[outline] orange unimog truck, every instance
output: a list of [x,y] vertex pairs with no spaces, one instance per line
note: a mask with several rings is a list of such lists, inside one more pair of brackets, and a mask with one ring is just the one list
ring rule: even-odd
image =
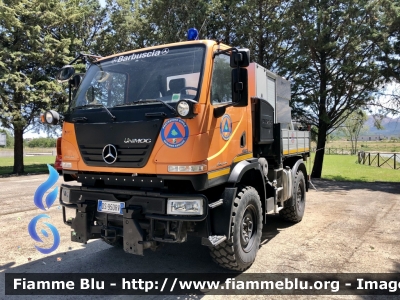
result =
[[[76,181],[82,185],[61,184],[60,194],[64,223],[72,228],[71,241],[85,243],[91,239],[100,239],[111,245],[122,246],[125,252],[142,255],[147,248],[155,249],[162,243],[183,243],[190,235],[201,236],[202,244],[210,248],[212,258],[222,267],[241,271],[247,269],[254,261],[259,247],[266,214],[279,213],[287,221],[298,222],[303,218],[308,182],[305,161],[309,154],[310,135],[308,131],[294,130],[289,102],[291,96],[290,82],[255,63],[250,63],[249,49],[233,48],[213,40],[195,40],[141,49],[105,57],[97,57],[81,54],[80,58],[92,61],[84,76],[74,74],[72,63],[62,68],[56,79],[70,83],[69,111],[61,117],[54,111],[45,112],[44,119],[49,123],[62,122],[62,167],[65,182]],[[67,221],[66,209],[76,210],[75,217]]]

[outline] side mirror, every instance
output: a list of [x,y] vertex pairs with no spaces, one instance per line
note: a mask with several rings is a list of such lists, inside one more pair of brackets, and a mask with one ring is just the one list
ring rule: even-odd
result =
[[248,74],[247,69],[241,68],[237,69],[232,69],[232,102],[236,105],[234,106],[242,107],[247,106],[248,102]]
[[78,88],[79,85],[81,81],[81,75],[77,74],[73,76],[69,81],[69,82],[74,89]]
[[250,53],[249,49],[238,49],[238,52],[232,52],[231,56],[230,57],[230,64],[231,68],[244,67],[248,67],[250,62]]
[[224,115],[226,111],[226,106],[218,106],[220,107],[215,107],[213,113],[214,117],[217,118],[218,118]]
[[75,73],[75,69],[70,65],[65,65],[67,66],[62,67],[59,72],[58,72],[56,76],[56,80],[60,83],[66,82],[66,81],[70,80]]

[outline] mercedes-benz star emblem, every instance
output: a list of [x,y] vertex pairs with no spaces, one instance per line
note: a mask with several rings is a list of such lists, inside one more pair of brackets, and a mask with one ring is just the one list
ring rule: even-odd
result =
[[108,144],[103,148],[102,155],[104,161],[108,164],[112,164],[116,161],[117,157],[117,150],[115,146],[111,144]]

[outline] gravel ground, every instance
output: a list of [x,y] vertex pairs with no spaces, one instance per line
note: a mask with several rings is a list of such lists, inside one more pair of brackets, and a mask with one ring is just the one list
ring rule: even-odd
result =
[[[247,273],[400,273],[400,184],[376,183],[356,183],[313,180],[318,191],[310,190],[307,194],[306,212],[302,222],[294,225],[283,222],[277,215],[267,215],[267,225],[263,228],[262,243],[255,262]],[[46,212],[50,217],[49,222],[57,228],[61,236],[60,247],[50,255],[43,255],[35,249],[36,242],[32,240],[27,231],[28,224],[32,218],[42,212],[33,205],[33,195],[37,187],[46,180],[47,175],[35,175],[15,177],[0,178],[0,229],[2,250],[0,254],[0,299],[4,299],[4,272],[44,273],[48,272],[71,273],[106,273],[110,272],[133,273],[143,272],[172,273],[196,272],[203,273],[217,273],[223,271],[213,263],[208,253],[208,249],[200,245],[200,239],[189,237],[188,242],[181,244],[168,244],[155,253],[147,249],[143,257],[126,254],[122,250],[113,248],[100,241],[91,241],[86,245],[70,242],[70,228],[63,224],[61,210],[57,202]],[[251,298],[258,299],[262,296],[229,296],[194,295],[190,296],[146,296],[146,299],[197,299],[201,298],[224,299]],[[295,298],[313,299],[322,298],[365,299],[371,297],[363,296],[304,296]],[[90,299],[129,299],[125,296],[91,296]],[[7,296],[7,299],[33,299],[29,296]],[[64,296],[56,298],[69,299],[85,298],[74,296]],[[263,298],[277,299],[285,296],[263,296]],[[54,296],[40,296],[40,299],[54,299]],[[50,244],[45,241],[43,248]]]

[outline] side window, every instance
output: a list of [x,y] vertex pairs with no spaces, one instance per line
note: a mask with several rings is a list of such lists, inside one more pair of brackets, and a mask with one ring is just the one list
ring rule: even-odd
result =
[[212,78],[211,95],[211,100],[212,104],[232,102],[231,77],[230,56],[222,54],[215,57],[214,61]]

